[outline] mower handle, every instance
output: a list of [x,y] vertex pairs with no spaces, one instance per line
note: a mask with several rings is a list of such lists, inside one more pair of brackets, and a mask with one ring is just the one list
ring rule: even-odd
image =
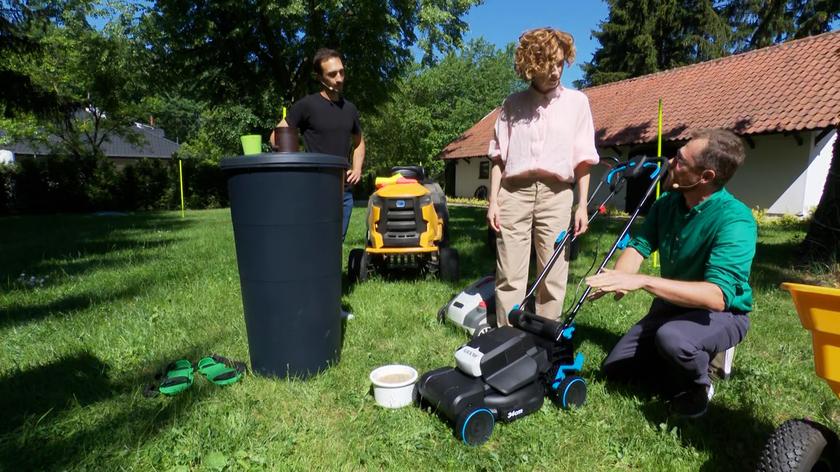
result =
[[[595,273],[597,274],[603,271],[607,264],[629,233],[630,228],[639,214],[642,208],[653,193],[659,181],[666,175],[668,163],[667,158],[648,158],[643,156],[638,163],[631,166],[636,168],[631,175],[638,175],[644,167],[648,168],[657,167],[650,177],[651,181],[644,195],[610,249],[600,266]],[[587,285],[587,287],[573,308],[563,322],[561,333],[571,326],[579,310],[591,292],[593,287]]]

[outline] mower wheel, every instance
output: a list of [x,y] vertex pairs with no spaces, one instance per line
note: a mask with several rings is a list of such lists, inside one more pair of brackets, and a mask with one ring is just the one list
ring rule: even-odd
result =
[[453,248],[449,247],[441,247],[439,251],[439,274],[442,280],[447,281],[455,281],[459,279],[459,259],[457,251]]
[[836,436],[826,428],[818,423],[801,419],[787,420],[776,429],[766,443],[759,460],[757,470],[764,472],[791,472],[820,471],[831,471],[838,470],[838,464],[835,456],[831,453],[834,448],[830,445],[836,444]]
[[458,417],[455,424],[455,434],[466,444],[472,446],[477,446],[482,444],[490,438],[495,424],[495,418],[492,412],[483,406],[479,406],[465,410]]
[[348,275],[352,283],[353,282],[364,282],[368,276],[368,268],[369,262],[367,254],[365,250],[356,248],[351,250],[348,259]]
[[556,389],[549,388],[549,396],[554,403],[564,409],[576,408],[580,407],[585,403],[587,392],[587,385],[583,378],[573,375],[564,378]]

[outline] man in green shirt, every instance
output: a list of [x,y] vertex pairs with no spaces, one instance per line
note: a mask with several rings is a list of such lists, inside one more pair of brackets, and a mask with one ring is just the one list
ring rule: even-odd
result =
[[[675,395],[669,404],[672,413],[689,418],[703,415],[714,392],[709,373],[709,357],[733,347],[743,339],[749,327],[748,313],[752,310],[752,291],[748,283],[757,237],[756,224],[749,208],[731,195],[724,186],[744,160],[743,144],[733,133],[723,130],[705,130],[695,133],[670,161],[666,186],[670,190],[654,203],[640,230],[617,261],[615,268],[587,278],[595,299],[612,292],[617,300],[630,291],[645,290],[655,297],[649,312],[622,337],[604,361],[601,368],[608,379],[621,381],[648,380]],[[643,260],[657,249],[661,255],[661,277],[637,273]]]

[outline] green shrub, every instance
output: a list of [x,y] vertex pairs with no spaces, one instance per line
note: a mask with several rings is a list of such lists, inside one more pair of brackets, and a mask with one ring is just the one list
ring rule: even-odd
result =
[[[126,166],[119,177],[120,183],[118,193],[122,208],[133,210],[148,210],[169,209],[174,207],[172,200],[171,190],[173,178],[172,165],[159,159],[142,159],[131,165]],[[177,168],[173,179],[177,182]]]
[[13,201],[14,179],[17,173],[17,166],[14,164],[0,164],[0,215],[7,215],[11,212],[14,203]]
[[[178,160],[142,159],[119,170],[110,159],[102,157],[77,159],[57,155],[56,157],[21,158],[13,165],[0,166],[0,214],[21,213],[49,213],[118,210],[125,211],[178,209],[180,205],[179,173]],[[196,209],[224,207],[228,205],[226,178],[217,164],[208,161],[184,160],[183,165],[185,201],[188,208]]]

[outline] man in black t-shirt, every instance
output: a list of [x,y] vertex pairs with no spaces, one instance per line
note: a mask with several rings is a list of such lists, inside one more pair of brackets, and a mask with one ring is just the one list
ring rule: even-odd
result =
[[[319,49],[313,59],[313,68],[317,79],[321,85],[321,91],[307,96],[294,103],[285,119],[277,125],[281,127],[290,126],[298,128],[302,134],[307,152],[321,153],[349,157],[352,149],[352,160],[351,167],[347,172],[343,201],[344,209],[342,235],[342,241],[346,233],[353,206],[352,187],[360,180],[365,154],[365,144],[363,139],[358,111],[354,104],[342,97],[345,72],[342,60],[338,52],[330,49]],[[273,132],[270,141],[274,143]]]

